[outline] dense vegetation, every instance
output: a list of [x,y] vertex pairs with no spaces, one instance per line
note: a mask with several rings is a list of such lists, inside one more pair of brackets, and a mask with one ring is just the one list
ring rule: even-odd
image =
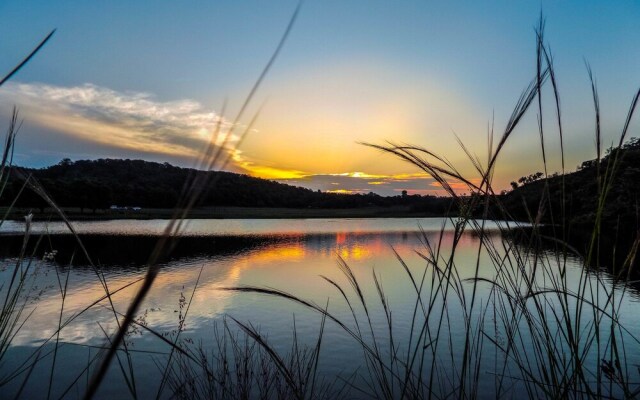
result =
[[[374,267],[353,269],[340,257],[341,279],[322,278],[337,290],[331,303],[343,300],[350,312],[341,313],[274,288],[249,286],[219,287],[224,291],[273,296],[293,302],[321,316],[318,338],[310,347],[299,345],[295,322],[290,354],[282,356],[250,322],[242,322],[229,315],[220,336],[214,329],[211,345],[196,347],[183,325],[201,278],[199,274],[190,296],[180,292],[178,326],[173,332],[146,319],[140,307],[164,264],[159,263],[175,250],[180,226],[159,241],[146,259],[146,273],[123,319],[111,299],[119,291],[100,265],[88,264],[96,275],[98,300],[84,307],[88,297],[68,285],[71,269],[56,261],[54,249],[42,258],[28,248],[30,234],[28,223],[24,237],[15,243],[20,256],[6,260],[6,280],[0,308],[0,392],[9,397],[8,384],[17,386],[13,396],[19,399],[25,388],[36,389],[40,397],[63,397],[82,394],[91,399],[104,379],[114,386],[119,372],[132,399],[142,397],[135,378],[142,371],[133,367],[141,354],[126,337],[138,330],[162,339],[168,351],[148,354],[162,374],[155,397],[196,398],[310,398],[363,397],[397,399],[504,397],[551,398],[637,398],[640,394],[637,373],[637,323],[625,328],[621,314],[626,314],[627,280],[614,280],[567,261],[566,252],[541,253],[538,245],[543,237],[536,229],[519,245],[490,236],[469,211],[493,195],[462,197],[450,191],[462,207],[450,233],[442,230],[433,241],[424,233],[424,249],[417,252],[423,262],[412,269],[396,252],[400,274],[406,274],[404,301],[387,295]],[[16,133],[11,125],[0,167],[3,199],[34,207],[44,204],[29,190],[22,192],[24,177],[34,176],[59,205],[97,209],[111,204],[163,207],[173,206],[189,174],[209,174],[216,186],[199,197],[203,205],[242,205],[310,207],[399,204],[448,204],[446,199],[400,196],[394,197],[330,195],[233,174],[186,170],[166,165],[127,160],[69,161],[41,170],[26,170],[6,181],[5,166]],[[602,230],[637,229],[638,140],[595,161],[586,162],[576,173],[543,180],[540,172],[520,179],[512,192],[503,194],[492,216],[487,208],[475,216],[540,220],[549,226],[580,227],[593,234],[590,248],[598,251]],[[318,378],[325,323],[332,324],[351,343],[339,344],[338,351],[352,347],[364,356],[364,366],[351,361],[331,380],[344,386],[336,394]],[[19,331],[31,324],[31,310],[42,305],[36,278],[54,273],[51,298],[60,300],[57,325],[34,325],[51,337],[24,347],[15,339]],[[113,311],[115,335],[98,326],[108,338],[98,352],[82,340],[68,342],[60,333],[72,330],[71,321],[97,307]],[[522,96],[491,160],[496,159],[508,137],[541,90],[543,79],[549,75],[555,91],[553,67],[543,40],[543,19],[537,33],[537,77]],[[441,182],[456,175],[455,168],[435,167],[421,156],[431,152],[414,147],[390,145],[387,150],[429,172]],[[85,369],[65,371],[61,360],[75,347],[89,350]],[[463,253],[465,231],[479,239],[476,259]],[[12,358],[10,351],[24,353],[26,360],[14,370],[1,362]],[[494,165],[492,161],[484,174],[485,195],[493,192],[489,184]],[[413,312],[409,322],[398,318],[397,306]],[[48,37],[1,82],[0,86],[45,43]],[[498,225],[503,237],[512,237],[512,225]],[[108,239],[93,237],[95,247],[109,247]],[[36,245],[54,245],[54,240],[36,240]],[[38,367],[48,370],[42,375],[32,374]],[[485,264],[492,273],[485,275],[480,268]],[[45,309],[55,317],[55,305]],[[361,279],[363,271],[372,278],[368,281]],[[120,242],[116,252],[127,253]],[[79,236],[66,239],[80,244]],[[64,378],[76,376],[68,386]]]
[[[539,216],[541,223],[564,227],[564,236],[575,239],[571,244],[583,246],[589,243],[584,236],[593,233],[597,221],[604,240],[610,240],[612,244],[622,248],[629,248],[638,236],[640,224],[639,214],[640,176],[640,139],[632,138],[620,148],[609,149],[604,157],[583,162],[576,171],[563,176],[555,174],[547,178],[542,178],[542,173],[536,173],[512,183],[513,190],[503,195],[501,201],[512,217],[519,220],[528,221],[534,216]],[[605,199],[601,209],[601,217],[597,215],[601,198]],[[603,179],[614,171],[608,184]],[[604,197],[599,196],[602,191],[606,193]]]
[[[321,192],[230,172],[204,171],[139,160],[126,160],[108,159],[71,161],[66,159],[55,165],[42,169],[23,169],[22,179],[14,174],[7,188],[8,192],[3,201],[16,198],[24,183],[24,176],[30,175],[40,183],[58,205],[64,207],[78,207],[89,210],[104,209],[113,205],[152,208],[174,208],[188,178],[196,174],[207,174],[210,184],[199,201],[198,206],[280,207],[301,208],[345,208],[407,206],[413,210],[442,215],[450,209],[451,199],[436,196],[404,195],[384,197],[373,193],[365,194],[341,194]],[[16,206],[38,208],[45,207],[46,203],[36,194],[26,189],[18,198]]]

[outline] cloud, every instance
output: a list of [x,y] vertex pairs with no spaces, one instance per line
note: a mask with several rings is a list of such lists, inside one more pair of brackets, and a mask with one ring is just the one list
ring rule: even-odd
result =
[[280,182],[312,189],[336,193],[366,193],[373,192],[382,195],[399,195],[404,189],[410,194],[425,194],[440,195],[445,193],[442,188],[433,185],[435,181],[431,176],[425,173],[386,175],[375,175],[362,172],[349,172],[338,174],[309,174],[301,178],[291,179],[279,179]]
[[[471,192],[473,188],[466,183],[461,181],[451,180],[447,182],[453,190],[458,193],[467,193]],[[474,185],[479,186],[483,180],[481,178],[472,178],[468,180]],[[430,186],[441,189],[442,185],[438,182],[434,181]],[[443,193],[445,191],[442,189]]]
[[[120,92],[88,83],[78,86],[66,87],[35,83],[10,83],[0,91],[0,104],[17,104],[29,122],[64,134],[74,138],[107,146],[148,153],[165,154],[170,156],[196,159],[200,156],[219,120],[225,129],[217,139],[217,144],[222,145],[229,130],[230,124],[219,116],[215,111],[206,109],[203,105],[193,100],[160,101],[149,93],[133,92]],[[226,142],[231,148],[238,140],[238,136],[230,135]]]
[[232,154],[231,158],[233,162],[233,168],[238,172],[239,172],[267,179],[279,180],[284,179],[304,179],[311,174],[300,170],[281,168],[274,165],[267,165],[263,163],[257,163],[248,159],[244,156],[242,151],[236,148],[232,150]]

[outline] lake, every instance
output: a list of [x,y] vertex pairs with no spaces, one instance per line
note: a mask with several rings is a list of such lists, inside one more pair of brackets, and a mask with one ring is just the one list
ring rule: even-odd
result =
[[[99,391],[97,398],[132,398],[125,377],[133,369],[136,393],[141,397],[170,397],[173,385],[160,386],[170,350],[166,342],[139,325],[147,326],[169,341],[179,336],[182,345],[198,354],[200,348],[213,359],[226,327],[245,344],[238,321],[257,332],[283,359],[296,350],[292,345],[296,339],[300,347],[314,346],[323,331],[318,363],[318,387],[332,387],[333,395],[349,398],[378,397],[387,390],[394,397],[403,390],[443,395],[461,379],[485,398],[526,393],[528,372],[522,372],[523,356],[546,336],[549,340],[527,362],[536,377],[543,365],[558,368],[566,362],[553,360],[571,352],[562,342],[565,329],[582,330],[578,345],[585,349],[583,362],[595,373],[582,384],[609,379],[610,392],[617,395],[623,374],[607,373],[600,361],[612,355],[612,340],[594,339],[594,331],[615,332],[613,343],[624,350],[626,366],[640,363],[638,295],[633,287],[617,284],[607,272],[586,274],[578,257],[561,255],[551,246],[531,248],[525,241],[503,236],[505,222],[473,221],[463,234],[454,229],[454,222],[439,218],[391,218],[387,219],[189,220],[172,256],[162,262],[161,271],[137,316],[138,323],[126,337],[130,360],[120,351]],[[82,397],[97,356],[116,327],[146,271],[144,263],[169,221],[118,220],[73,223],[96,268],[92,267],[63,223],[33,223],[25,260],[31,260],[28,291],[23,317],[30,316],[17,332],[0,367],[0,379],[18,375],[3,386],[3,393],[16,394],[28,375],[21,396],[31,398]],[[22,243],[23,223],[7,221],[1,226],[3,259],[0,280],[10,281]],[[405,367],[390,355],[409,353],[418,343],[420,361],[408,369],[421,377],[416,387],[402,389],[395,381]],[[278,289],[324,309],[344,327],[306,305],[279,296],[222,289],[250,286]],[[392,384],[382,385],[368,354],[352,333],[359,332],[361,340],[389,359],[389,365],[380,367]],[[577,313],[581,303],[574,294],[587,296],[601,308]],[[568,292],[560,295],[551,291],[561,280]],[[635,368],[629,367],[623,378],[639,379]],[[525,293],[530,279],[539,292]],[[112,293],[111,302],[103,298],[106,284]],[[177,362],[179,355],[171,355],[176,369],[187,368]],[[451,269],[435,267],[430,259]],[[358,287],[344,273],[350,271]],[[60,321],[69,321],[60,331]],[[340,259],[350,268],[339,267]],[[32,371],[29,363],[38,358]]]

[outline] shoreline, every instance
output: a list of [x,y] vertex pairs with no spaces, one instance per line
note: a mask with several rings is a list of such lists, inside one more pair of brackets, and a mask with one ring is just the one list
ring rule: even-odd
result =
[[[326,218],[409,218],[450,217],[452,216],[413,210],[409,207],[399,207],[376,207],[337,209],[319,209],[236,207],[206,207],[194,208],[185,216],[189,219],[303,219]],[[128,219],[137,220],[170,219],[174,217],[176,209],[159,209],[145,208],[138,210],[97,210],[94,214],[90,209],[83,212],[78,208],[61,208],[70,221],[94,221]],[[59,221],[63,220],[53,208],[46,208],[43,213],[37,209],[15,208],[8,212],[5,208],[0,210],[3,214],[7,214],[6,220],[23,221],[25,217],[30,211],[33,215],[32,221]]]

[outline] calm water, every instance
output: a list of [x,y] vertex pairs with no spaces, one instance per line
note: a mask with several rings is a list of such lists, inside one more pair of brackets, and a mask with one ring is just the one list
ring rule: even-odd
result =
[[[170,335],[179,329],[182,299],[192,300],[181,336],[211,349],[214,326],[227,315],[256,327],[276,349],[285,353],[290,349],[294,318],[298,337],[304,343],[312,344],[316,339],[321,321],[319,315],[289,301],[265,295],[224,291],[219,288],[249,285],[276,288],[328,307],[330,312],[350,322],[350,312],[339,292],[320,276],[331,279],[350,290],[349,284],[338,267],[338,258],[342,258],[353,270],[372,309],[372,323],[383,339],[387,335],[385,315],[375,288],[373,274],[377,274],[392,310],[396,338],[408,337],[415,299],[411,282],[394,252],[398,253],[416,276],[421,276],[426,263],[416,252],[425,252],[424,237],[435,243],[441,240],[444,255],[451,246],[452,238],[451,226],[442,219],[301,219],[297,220],[193,220],[188,222],[183,246],[174,257],[165,263],[139,314],[139,319],[156,331]],[[59,341],[65,344],[58,350],[51,397],[57,398],[70,388],[65,397],[75,398],[81,395],[86,384],[88,362],[105,343],[105,332],[111,333],[116,327],[114,313],[105,299],[83,312],[105,293],[94,271],[77,258],[70,267],[72,251],[54,240],[43,243],[33,264],[38,273],[34,280],[27,312],[34,312],[10,344],[9,359],[1,366],[0,377],[9,373],[40,348],[42,360],[35,368],[23,394],[26,398],[47,398],[38,382],[48,382],[52,363],[51,344],[39,347],[56,336],[62,301],[59,284],[68,278],[68,288],[62,312],[62,321],[76,316],[60,333]],[[161,234],[168,222],[160,220],[144,221],[74,222],[76,230],[87,237],[112,237],[87,247],[100,255],[98,259],[110,290],[118,290],[142,277],[144,260],[151,248],[143,243],[156,241],[150,236]],[[127,340],[135,351],[134,364],[138,389],[142,397],[155,396],[161,373],[157,363],[168,350],[166,345],[148,332],[137,330],[128,335]],[[323,351],[320,362],[323,376],[348,378],[362,363],[362,352],[340,328],[329,322],[326,326]],[[455,258],[461,280],[475,275],[479,241],[477,235],[465,234],[459,243]],[[624,298],[618,299],[626,328],[636,336],[640,334],[636,292],[628,288]],[[117,370],[112,370],[109,381],[102,385],[99,398],[130,397]],[[124,313],[139,284],[134,283],[111,297],[117,313]],[[34,238],[45,232],[55,236],[68,232],[62,223],[33,225]],[[496,273],[484,252],[480,258],[480,276],[490,278]],[[3,260],[0,278],[7,283],[15,260],[9,256]],[[24,232],[24,224],[7,221],[0,229],[5,234]],[[494,223],[486,223],[488,239],[499,246],[503,243]],[[446,327],[453,332],[464,332],[463,319],[452,315]],[[569,273],[577,282],[580,271],[578,260],[569,259]],[[479,299],[486,299],[490,289],[489,285],[479,285]],[[491,397],[493,377],[487,373],[481,376],[487,380],[487,396]],[[58,250],[54,258],[42,260],[42,250]],[[14,394],[22,379],[16,379],[17,384],[9,384],[6,391]],[[640,361],[635,347],[627,349],[630,357]],[[450,313],[462,312],[452,304]]]
[[[441,218],[342,218],[338,219],[216,219],[212,220],[200,219],[185,220],[185,228],[182,235],[189,236],[267,235],[302,235],[348,233],[372,233],[417,232],[421,229],[430,232],[439,232],[445,223],[450,227],[452,223]],[[78,233],[121,235],[161,235],[167,226],[168,220],[109,220],[111,221],[74,222],[73,226]],[[32,224],[32,233],[68,233],[70,229],[62,222],[53,222],[47,223],[37,222]],[[15,221],[5,221],[0,228],[0,233],[24,233],[25,223]],[[494,221],[486,221],[486,228],[490,230],[498,227]]]

